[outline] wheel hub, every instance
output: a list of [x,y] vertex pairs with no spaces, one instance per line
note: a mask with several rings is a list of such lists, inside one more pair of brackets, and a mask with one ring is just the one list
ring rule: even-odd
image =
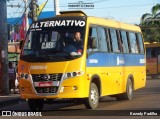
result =
[[93,104],[96,104],[98,100],[98,95],[95,89],[92,89],[91,92],[91,100]]

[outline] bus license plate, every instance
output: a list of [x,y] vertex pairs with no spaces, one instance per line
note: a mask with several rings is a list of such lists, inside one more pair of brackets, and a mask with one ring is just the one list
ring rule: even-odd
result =
[[55,86],[59,86],[59,81],[54,81],[56,82],[51,81],[49,82],[34,82],[35,87],[48,87]]

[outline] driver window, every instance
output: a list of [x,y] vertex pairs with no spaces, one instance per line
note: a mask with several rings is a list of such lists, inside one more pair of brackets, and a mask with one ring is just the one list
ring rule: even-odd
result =
[[90,27],[89,32],[88,45],[88,50],[89,48],[92,49],[97,49],[98,47],[98,41],[97,28],[95,27]]

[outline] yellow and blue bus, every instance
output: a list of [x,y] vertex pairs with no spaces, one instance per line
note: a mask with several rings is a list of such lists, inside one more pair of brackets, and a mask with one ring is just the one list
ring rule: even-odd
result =
[[[73,99],[77,101],[80,101],[85,104],[86,108],[91,109],[97,108],[99,102],[99,98],[105,96],[113,96],[117,98],[117,100],[131,100],[133,96],[133,91],[145,86],[146,79],[145,56],[143,40],[140,28],[136,26],[101,18],[87,16],[83,11],[64,11],[55,17],[46,19],[44,19],[33,22],[28,31],[25,41],[22,46],[21,51],[20,60],[18,65],[19,83],[20,92],[21,98],[28,100],[28,104],[31,110],[42,110],[45,103],[45,101],[55,99]],[[76,43],[76,35],[77,31],[81,40]]]
[[145,42],[146,54],[146,73],[147,75],[152,77],[153,78],[158,78],[160,73],[160,43],[155,42],[149,43],[150,42]]

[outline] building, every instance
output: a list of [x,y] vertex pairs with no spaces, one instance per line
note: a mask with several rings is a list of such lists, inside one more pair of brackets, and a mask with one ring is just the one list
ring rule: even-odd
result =
[[[17,17],[13,18],[7,18],[8,30],[8,60],[14,62],[15,62],[16,65],[19,59],[19,55],[20,51],[19,46],[20,45],[19,40],[20,40],[19,37],[19,27],[22,23],[22,19],[23,21],[22,17]],[[55,12],[53,11],[44,11],[46,12],[42,12],[38,18],[39,19],[47,18],[52,17],[56,16],[55,15]],[[29,18],[29,23],[30,25],[32,21]]]

